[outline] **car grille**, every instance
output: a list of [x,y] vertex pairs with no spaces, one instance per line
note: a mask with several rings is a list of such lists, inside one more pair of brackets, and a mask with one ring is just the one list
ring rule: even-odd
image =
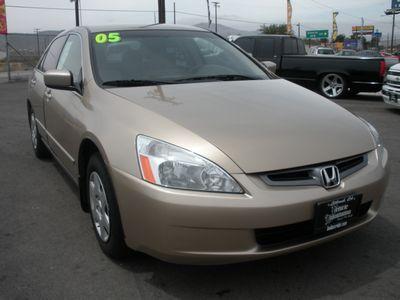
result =
[[400,81],[387,80],[386,83],[386,84],[397,87],[400,87]]
[[259,174],[260,178],[268,185],[273,186],[310,186],[314,185],[321,186],[322,184],[320,176],[320,170],[327,166],[336,166],[342,179],[358,171],[367,165],[368,161],[367,153],[359,155],[344,159],[328,162],[321,164],[314,165],[298,168],[268,172]]
[[[272,250],[278,248],[290,246],[296,244],[303,243],[319,238],[333,234],[341,230],[341,229],[327,233],[323,234],[314,234],[314,223],[313,219],[308,221],[283,226],[268,228],[261,228],[255,230],[255,236],[257,244],[261,246],[265,250]],[[366,216],[371,206],[372,201],[371,201],[361,204],[358,210],[357,222],[362,221]]]
[[400,71],[391,71],[389,70],[387,74],[390,75],[396,76],[400,76]]

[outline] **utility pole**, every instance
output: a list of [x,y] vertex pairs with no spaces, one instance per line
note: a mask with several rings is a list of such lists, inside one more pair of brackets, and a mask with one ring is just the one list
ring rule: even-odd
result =
[[36,33],[37,50],[37,56],[40,57],[40,46],[39,37],[39,33],[40,29],[39,28],[35,28],[34,30]]
[[174,21],[174,24],[176,24],[176,4],[174,1],[173,6]]
[[158,17],[159,23],[166,23],[166,17],[165,4],[165,0],[158,0],[158,11],[159,19]]
[[207,0],[207,4],[208,20],[208,28],[209,30],[212,22],[211,20],[211,16],[210,9],[209,0]]
[[391,15],[393,16],[392,23],[392,28],[391,45],[391,51],[393,54],[394,50],[394,36],[395,20],[395,16],[400,13],[400,10],[396,9],[392,8],[394,9],[389,9],[385,11],[386,16],[387,15]]
[[218,7],[220,7],[219,3],[220,4],[221,3],[214,1],[216,2],[211,2],[214,4],[215,12],[215,31],[217,34],[218,30],[218,23],[217,18],[218,20],[217,13]]
[[76,26],[79,26],[80,22],[79,19],[80,21],[79,12],[79,0],[71,0],[69,1],[74,2],[75,12],[75,20]]
[[301,30],[300,26],[302,25],[299,23],[295,25],[298,27],[298,36],[300,39]]
[[364,26],[364,19],[362,16],[361,21],[361,31],[360,38],[361,50],[365,49],[364,48],[363,38]]

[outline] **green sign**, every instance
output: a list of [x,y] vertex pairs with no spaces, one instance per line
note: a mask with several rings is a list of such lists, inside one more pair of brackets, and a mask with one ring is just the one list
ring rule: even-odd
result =
[[309,39],[317,39],[328,38],[329,36],[329,31],[327,30],[313,30],[311,31],[306,31],[306,38]]

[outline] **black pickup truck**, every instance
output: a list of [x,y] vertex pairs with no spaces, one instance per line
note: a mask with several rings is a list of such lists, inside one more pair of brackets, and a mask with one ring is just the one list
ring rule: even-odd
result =
[[276,72],[278,76],[313,89],[317,89],[325,96],[329,98],[339,98],[349,94],[355,95],[360,92],[376,92],[381,91],[385,74],[385,62],[383,58],[367,57],[321,56],[307,56],[303,40],[291,36],[281,35],[256,35],[254,36],[243,36],[238,38],[233,42],[245,51],[261,62],[270,61],[274,62],[277,67]]

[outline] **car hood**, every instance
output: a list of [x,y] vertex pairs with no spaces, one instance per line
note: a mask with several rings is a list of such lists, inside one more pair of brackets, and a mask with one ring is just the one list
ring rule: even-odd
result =
[[[251,173],[290,168],[324,162],[360,154],[374,149],[374,143],[370,133],[364,123],[351,113],[332,102],[308,90],[282,79],[275,80],[230,81],[124,88],[113,88],[108,91],[156,113],[187,129],[216,146],[228,156],[246,173]],[[157,120],[149,120],[149,124],[157,125]]]

